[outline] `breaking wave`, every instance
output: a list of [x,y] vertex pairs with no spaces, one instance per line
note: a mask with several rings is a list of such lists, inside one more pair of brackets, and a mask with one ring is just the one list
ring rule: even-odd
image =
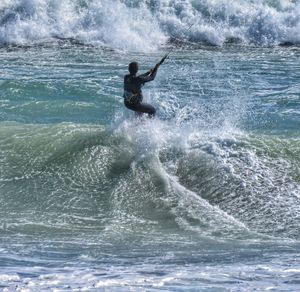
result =
[[[112,132],[98,126],[74,124],[69,123],[50,126],[9,123],[2,124],[0,134],[0,148],[1,152],[0,179],[2,214],[5,224],[2,231],[39,232],[53,230],[88,230],[112,228],[115,232],[120,228],[139,229],[139,233],[149,232],[150,228],[167,228],[171,226],[185,230],[191,230],[207,236],[235,236],[244,238],[246,234],[258,233],[277,237],[292,238],[299,238],[299,184],[300,174],[297,166],[299,162],[299,139],[284,140],[270,137],[256,136],[227,132],[210,134],[198,132],[189,132],[182,141],[183,133],[176,134],[170,130],[165,122],[145,122],[145,127],[135,127],[134,122],[126,121]],[[16,221],[15,213],[21,214]]]
[[178,39],[188,42],[221,46],[226,43],[238,43],[259,45],[300,44],[300,1],[283,0],[271,1],[267,0],[237,1],[227,1],[223,0],[213,1],[197,1],[187,0],[183,1],[171,0],[167,1],[149,0],[138,1],[132,0],[107,0],[99,1],[77,0],[73,1],[45,0],[5,0],[0,3],[0,44],[5,45],[9,44],[22,45],[53,42],[53,38],[58,42],[67,40],[76,43],[100,45],[107,46],[111,48],[138,51],[145,51],[154,50],[170,41]]

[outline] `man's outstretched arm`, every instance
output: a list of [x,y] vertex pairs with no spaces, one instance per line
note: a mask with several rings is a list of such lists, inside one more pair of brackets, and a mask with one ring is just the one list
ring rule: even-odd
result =
[[160,65],[159,63],[157,64],[156,64],[154,68],[147,72],[143,74],[138,76],[141,82],[141,83],[145,83],[151,81],[155,79],[158,69]]

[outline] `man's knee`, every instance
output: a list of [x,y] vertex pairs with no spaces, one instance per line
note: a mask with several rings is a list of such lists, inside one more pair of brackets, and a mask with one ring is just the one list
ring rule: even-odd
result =
[[152,108],[152,112],[151,115],[155,116],[156,112],[156,110],[153,106]]

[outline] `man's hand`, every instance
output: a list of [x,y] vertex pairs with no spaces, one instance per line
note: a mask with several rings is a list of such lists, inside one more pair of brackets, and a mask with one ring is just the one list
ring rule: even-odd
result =
[[166,54],[161,60],[158,64],[159,66],[165,61],[169,54]]
[[149,77],[150,76],[152,76],[158,69],[160,65],[159,63],[157,64],[156,64],[154,68],[150,69]]

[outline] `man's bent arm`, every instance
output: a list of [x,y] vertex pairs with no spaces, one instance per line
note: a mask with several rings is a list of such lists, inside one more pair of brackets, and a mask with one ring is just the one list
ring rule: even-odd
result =
[[154,80],[156,76],[158,68],[159,68],[159,64],[156,64],[156,65],[153,70],[150,70],[150,71],[138,76],[142,83],[144,83]]

